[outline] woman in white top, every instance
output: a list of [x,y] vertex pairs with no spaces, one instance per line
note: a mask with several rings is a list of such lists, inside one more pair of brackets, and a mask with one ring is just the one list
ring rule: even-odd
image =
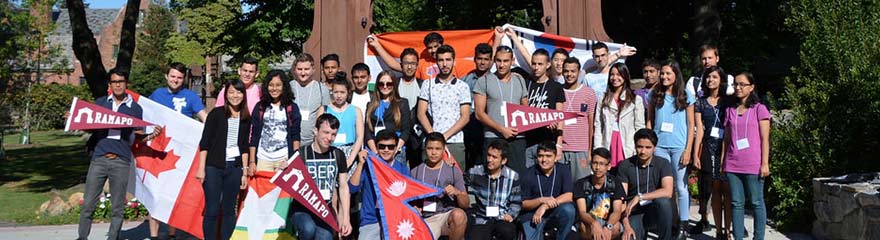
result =
[[645,127],[645,118],[643,101],[641,97],[634,94],[630,85],[630,75],[627,66],[623,63],[616,63],[611,66],[607,83],[608,89],[604,94],[603,98],[597,104],[594,122],[594,132],[593,149],[603,147],[611,150],[612,158],[610,162],[612,167],[616,167],[619,162],[636,154],[635,150],[633,138],[635,132],[640,129]]

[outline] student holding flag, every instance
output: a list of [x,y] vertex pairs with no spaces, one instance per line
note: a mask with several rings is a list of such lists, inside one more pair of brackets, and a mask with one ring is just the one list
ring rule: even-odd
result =
[[[249,154],[248,150],[251,125],[250,117],[247,111],[247,100],[245,96],[246,89],[244,84],[238,80],[232,80],[224,84],[226,105],[213,109],[208,115],[200,143],[199,166],[196,178],[203,182],[205,197],[205,207],[203,225],[204,239],[229,239],[234,229],[236,216],[235,201],[240,190],[247,187],[247,173],[248,167],[243,165],[243,159],[248,159]],[[220,236],[216,235],[219,226]]]
[[[160,134],[162,128],[155,128],[152,134],[146,135],[143,128],[116,128],[93,130],[87,147],[92,153],[86,180],[82,209],[80,213],[78,231],[79,239],[87,239],[91,229],[93,213],[105,182],[109,179],[109,186],[112,206],[110,227],[107,239],[116,239],[122,226],[126,192],[133,155],[131,149],[132,144],[136,141],[146,142]],[[126,91],[129,76],[127,71],[113,68],[109,72],[108,76],[111,95],[96,99],[96,104],[119,113],[127,115],[138,119],[142,118],[143,111],[141,107]]]
[[[380,239],[383,231],[380,227],[379,221],[380,215],[377,204],[377,196],[379,193],[375,192],[372,179],[365,171],[367,158],[367,151],[361,151],[359,155],[360,159],[349,181],[349,189],[352,194],[363,191],[361,203],[359,234],[358,240],[371,240]],[[393,130],[386,129],[379,132],[376,136],[378,155],[382,160],[397,172],[402,175],[408,177],[410,176],[408,167],[405,163],[394,161],[395,151],[399,139]]]
[[[312,143],[299,149],[303,160],[320,191],[322,199],[329,202],[333,199],[332,204],[336,214],[341,236],[347,236],[351,234],[352,228],[350,221],[350,197],[348,184],[344,184],[348,178],[348,169],[344,153],[332,145],[341,123],[333,116],[329,114],[322,114],[316,119],[313,130],[315,138]],[[333,229],[325,223],[317,216],[313,215],[307,208],[297,201],[292,202],[289,222],[295,226],[297,238],[305,240],[319,239],[326,240],[333,239]]]
[[467,216],[464,211],[469,205],[469,201],[462,172],[457,168],[444,162],[442,158],[445,150],[446,140],[442,134],[435,132],[428,134],[426,141],[426,161],[410,170],[411,176],[423,182],[444,189],[443,195],[424,199],[417,206],[425,220],[430,227],[435,240],[442,236],[447,236],[453,240],[463,239],[467,224]]

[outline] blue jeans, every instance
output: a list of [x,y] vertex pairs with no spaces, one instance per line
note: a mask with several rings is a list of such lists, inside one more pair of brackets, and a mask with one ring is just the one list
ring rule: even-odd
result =
[[684,149],[682,148],[674,148],[656,147],[655,155],[669,160],[674,173],[673,175],[674,181],[674,189],[677,196],[677,205],[679,221],[688,221],[689,215],[689,202],[690,198],[687,186],[687,167],[680,164],[682,153],[683,155]]
[[547,210],[542,219],[541,223],[535,225],[531,220],[535,213],[534,211],[523,214],[519,218],[520,223],[522,226],[526,239],[543,239],[544,229],[548,225],[557,227],[556,239],[562,240],[567,238],[575,221],[575,216],[576,212],[573,203],[567,203],[558,205],[556,208]]
[[305,209],[292,209],[291,219],[287,222],[292,222],[296,229],[296,235],[297,239],[308,240],[329,240],[333,239],[334,234],[324,222],[314,217],[311,212]]
[[[205,195],[205,209],[203,223],[204,239],[208,240],[219,239],[229,239],[233,232],[236,221],[236,202],[240,187],[242,175],[242,168],[237,166],[232,162],[228,162],[224,170],[213,166],[205,166],[205,179],[203,184]],[[220,236],[216,236],[218,225],[220,228]],[[222,223],[219,223],[218,215],[222,217]]]
[[759,240],[764,240],[766,222],[767,220],[763,194],[764,179],[758,175],[751,174],[733,173],[726,173],[729,182],[732,210],[732,216],[733,234],[735,239],[742,239],[744,234],[744,209],[746,202],[746,195],[749,195],[748,203],[753,207],[754,213],[754,239]]
[[651,204],[644,206],[637,205],[637,206],[633,208],[633,213],[630,215],[629,220],[630,226],[632,227],[637,239],[647,239],[647,226],[655,225],[657,228],[657,233],[660,239],[672,239],[672,206],[670,198],[660,198],[658,199],[654,199]]

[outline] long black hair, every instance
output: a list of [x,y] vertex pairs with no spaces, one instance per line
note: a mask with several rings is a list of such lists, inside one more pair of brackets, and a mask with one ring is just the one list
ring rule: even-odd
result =
[[659,84],[655,84],[651,94],[653,99],[652,98],[653,109],[659,109],[664,105],[664,101],[666,90],[671,87],[671,91],[674,99],[674,108],[678,111],[682,111],[688,107],[687,98],[687,93],[685,92],[685,88],[679,64],[674,60],[666,60],[661,66],[661,72],[663,66],[667,66],[671,68],[676,76],[672,85],[668,87],[663,85],[661,78]]
[[243,83],[238,79],[232,79],[234,80],[227,81],[224,85],[224,90],[228,91],[228,89],[233,88],[243,94],[242,102],[236,106],[231,106],[229,99],[229,94],[224,93],[224,101],[225,116],[228,118],[232,117],[232,111],[237,109],[240,113],[240,117],[243,121],[249,119],[249,115],[246,92],[246,89]]
[[[622,109],[635,101],[635,95],[631,88],[631,77],[626,64],[622,63],[614,63],[611,67],[611,69],[616,69],[620,75],[623,79],[623,82],[621,86],[622,89],[621,94],[625,96],[620,109]],[[609,75],[607,79],[607,83],[608,89],[605,93],[602,100],[603,106],[610,108],[610,104],[616,100],[614,97],[615,92],[611,90],[611,80],[610,69],[609,71]]]
[[[750,108],[760,102],[760,98],[758,96],[756,92],[757,88],[756,87],[756,80],[753,75],[753,74],[747,71],[745,71],[741,73],[736,76],[743,76],[748,80],[749,84],[753,87],[751,92],[747,98],[745,104],[745,108]],[[739,106],[741,102],[740,101],[736,101],[736,106]]]
[[286,107],[292,103],[294,98],[290,84],[290,79],[284,71],[275,69],[268,72],[264,79],[261,87],[261,91],[260,104],[263,109],[267,108],[273,102],[273,99],[269,93],[269,84],[271,80],[277,77],[281,80],[282,84],[282,91],[279,97],[280,102],[282,107]]

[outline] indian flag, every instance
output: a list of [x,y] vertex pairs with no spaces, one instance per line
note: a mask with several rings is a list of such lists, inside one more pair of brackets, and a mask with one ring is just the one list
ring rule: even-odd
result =
[[286,226],[286,219],[292,199],[290,195],[283,191],[274,184],[269,181],[275,173],[266,171],[255,172],[255,176],[249,180],[247,194],[237,220],[235,228],[231,239],[269,240],[280,239],[296,239],[291,235],[293,226]]

